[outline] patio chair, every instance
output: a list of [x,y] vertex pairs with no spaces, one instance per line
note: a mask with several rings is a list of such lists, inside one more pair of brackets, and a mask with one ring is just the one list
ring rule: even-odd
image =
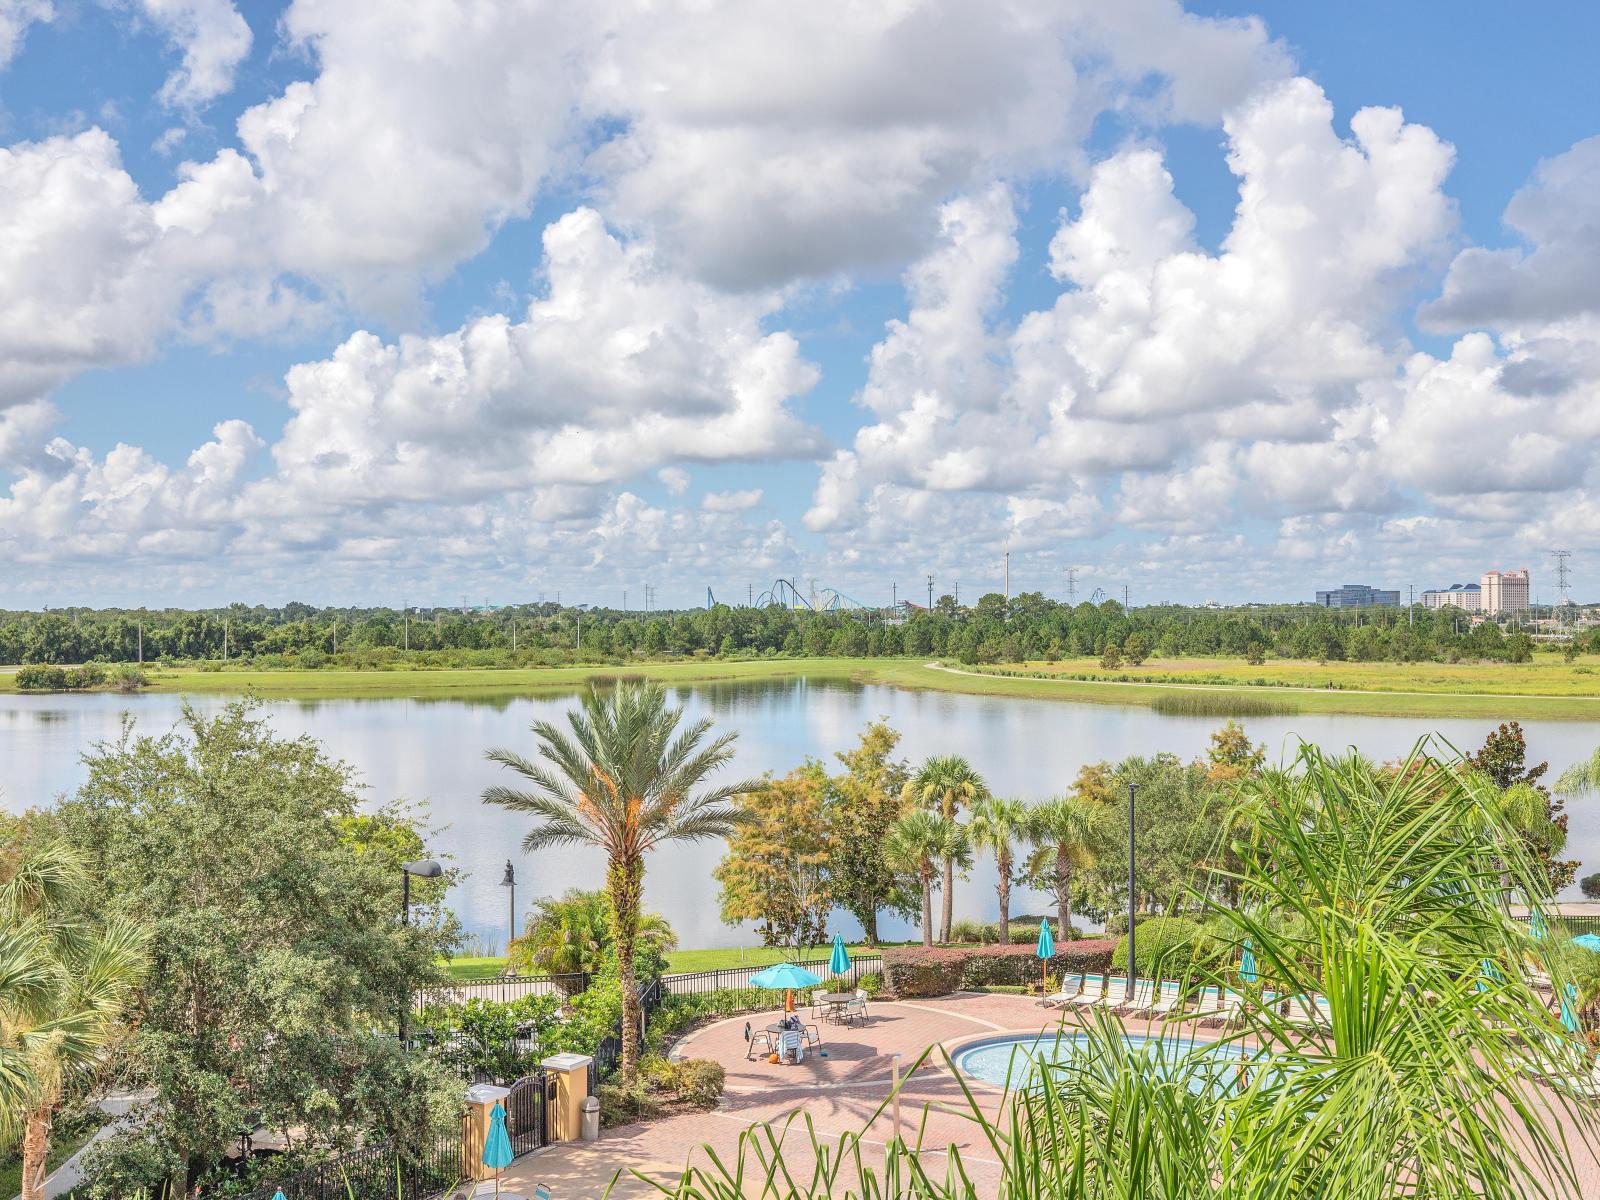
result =
[[823,990],[818,989],[811,992],[811,1010],[810,1015],[815,1018],[826,1019],[826,1006],[823,998],[828,994]]
[[1154,981],[1144,980],[1136,980],[1133,995],[1128,997],[1125,986],[1113,1001],[1113,1006],[1120,1009],[1124,1014],[1135,1015],[1147,1011],[1155,1002]]
[[1063,985],[1057,992],[1043,997],[1036,1002],[1037,1005],[1049,1008],[1057,1008],[1062,1007],[1079,994],[1085,983],[1085,976],[1074,976],[1063,979]]
[[1104,975],[1084,976],[1081,988],[1076,995],[1063,1003],[1062,1008],[1085,1009],[1099,1002],[1104,998],[1106,990],[1106,979]]
[[744,1037],[747,1044],[747,1050],[746,1057],[747,1061],[755,1057],[758,1043],[764,1048],[763,1052],[770,1055],[775,1050],[771,1033],[765,1030],[753,1030],[749,1021],[744,1023]]
[[802,1026],[802,1033],[807,1043],[811,1045],[821,1045],[820,1029],[817,1025],[808,1023]]
[[778,1043],[780,1059],[786,1061],[791,1059],[797,1064],[803,1061],[805,1040],[801,1031],[791,1029],[783,1032],[779,1037]]
[[859,1019],[864,1025],[868,1019],[867,996],[864,990],[858,989],[856,994],[845,1004],[841,1020],[845,1022]]

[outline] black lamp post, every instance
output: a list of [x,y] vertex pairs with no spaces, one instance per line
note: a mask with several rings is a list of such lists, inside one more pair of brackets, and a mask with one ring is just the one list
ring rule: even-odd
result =
[[[410,879],[414,876],[421,878],[438,878],[444,873],[440,863],[430,859],[425,859],[402,863],[402,917],[404,926],[409,926],[410,886]],[[400,1040],[403,1046],[407,1043],[407,1017],[412,997],[408,995],[402,998],[400,1006],[398,1023]]]
[[1136,979],[1135,935],[1136,883],[1135,877],[1136,865],[1135,840],[1135,800],[1137,785],[1130,783],[1128,787],[1128,930],[1127,999],[1129,1003],[1133,1002]]
[[508,933],[507,954],[509,959],[511,951],[511,944],[515,937],[516,920],[515,889],[516,884],[514,868],[512,861],[508,859],[500,886],[509,889],[508,906]]

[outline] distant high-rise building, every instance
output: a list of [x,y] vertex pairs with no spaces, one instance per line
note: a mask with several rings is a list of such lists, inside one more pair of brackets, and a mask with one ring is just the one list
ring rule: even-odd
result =
[[1524,611],[1530,606],[1530,575],[1527,568],[1511,571],[1490,571],[1481,576],[1481,611],[1487,614]]
[[1456,583],[1445,589],[1428,589],[1423,592],[1422,600],[1425,607],[1431,609],[1447,607],[1454,607],[1471,612],[1481,611],[1482,603],[1482,587],[1478,584],[1464,584]]
[[1335,608],[1397,607],[1400,603],[1400,594],[1398,590],[1375,589],[1367,585],[1346,584],[1337,589],[1316,591],[1316,602],[1320,607]]

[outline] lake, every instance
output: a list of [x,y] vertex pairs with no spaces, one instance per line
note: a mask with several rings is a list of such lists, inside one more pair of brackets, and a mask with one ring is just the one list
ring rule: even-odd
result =
[[[913,691],[828,680],[787,679],[752,683],[694,685],[674,690],[688,713],[738,731],[737,776],[787,772],[810,755],[835,766],[833,754],[852,745],[866,722],[881,715],[903,734],[899,753],[914,762],[934,753],[962,753],[982,772],[996,792],[1038,798],[1063,791],[1086,762],[1171,751],[1187,758],[1201,753],[1221,718],[1168,716],[1140,707]],[[571,693],[493,699],[373,699],[264,702],[263,710],[284,735],[311,734],[358,770],[374,800],[405,798],[424,805],[438,831],[432,844],[465,872],[450,901],[469,931],[498,949],[506,943],[507,894],[499,885],[508,856],[517,864],[519,909],[538,896],[599,884],[603,862],[596,853],[567,849],[521,854],[525,819],[479,801],[483,788],[507,776],[482,758],[485,747],[500,745],[532,752],[531,720],[557,718],[574,703]],[[75,789],[86,775],[79,756],[94,742],[115,737],[124,713],[132,714],[143,733],[162,733],[176,722],[181,698],[170,695],[21,696],[0,694],[0,803],[16,812]],[[1375,759],[1399,757],[1420,737],[1435,731],[1463,750],[1476,749],[1494,724],[1485,720],[1298,715],[1247,720],[1247,731],[1274,756],[1292,752],[1296,735],[1330,748],[1354,746]],[[676,847],[652,856],[646,876],[646,905],[668,917],[684,947],[754,945],[753,933],[721,923],[711,871],[723,852],[718,842]],[[1549,760],[1553,777],[1600,745],[1600,724],[1578,722],[1524,722],[1533,761]],[[992,921],[997,913],[992,866],[981,861],[954,897],[957,916]],[[1600,868],[1600,802],[1572,803],[1569,856]],[[1013,912],[1048,911],[1048,899],[1024,892],[1013,897]],[[225,698],[201,695],[191,702],[203,713],[221,709]],[[883,924],[886,937],[913,936],[910,927],[891,919]],[[843,914],[834,926],[849,937],[860,930]]]

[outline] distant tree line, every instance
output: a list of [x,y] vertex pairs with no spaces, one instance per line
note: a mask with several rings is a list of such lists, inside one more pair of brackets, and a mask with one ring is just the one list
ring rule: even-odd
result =
[[[1525,632],[1487,620],[1475,626],[1458,610],[1398,609],[1328,610],[1306,605],[1237,609],[1155,606],[1126,609],[1118,602],[1064,604],[1032,591],[1008,600],[994,592],[967,606],[943,596],[932,609],[834,611],[717,605],[704,609],[649,613],[529,604],[493,610],[280,607],[235,605],[207,610],[66,609],[0,612],[0,663],[218,662],[230,659],[261,668],[373,667],[402,662],[423,666],[538,665],[700,656],[874,657],[911,655],[955,659],[968,664],[1090,657],[1137,666],[1145,657],[1212,656],[1372,661],[1488,660],[1527,661],[1535,645]],[[1600,629],[1582,632],[1572,651],[1600,651]]]

